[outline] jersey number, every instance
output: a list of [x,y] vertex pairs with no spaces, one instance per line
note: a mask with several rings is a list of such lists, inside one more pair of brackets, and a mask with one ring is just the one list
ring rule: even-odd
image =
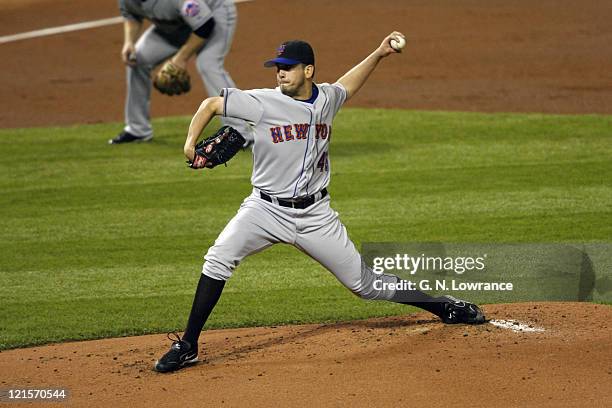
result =
[[318,160],[317,168],[319,168],[321,172],[326,171],[326,172],[329,171],[328,153],[326,152],[324,152],[321,157],[319,161]]

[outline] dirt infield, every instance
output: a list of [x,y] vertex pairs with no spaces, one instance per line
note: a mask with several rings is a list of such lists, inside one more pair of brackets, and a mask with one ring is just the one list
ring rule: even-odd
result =
[[[240,88],[275,86],[272,73],[261,65],[286,37],[300,37],[311,41],[317,53],[317,75],[320,81],[334,81],[376,46],[384,34],[398,28],[408,36],[408,45],[403,56],[386,60],[357,97],[350,102],[350,106],[396,107],[408,109],[568,113],[612,113],[612,3],[595,0],[578,2],[566,0],[511,0],[428,1],[385,0],[376,2],[361,0],[291,2],[290,6],[278,0],[258,0],[238,5],[239,19],[235,42],[225,64]],[[0,45],[4,76],[0,76],[0,127],[23,127],[53,124],[94,123],[123,120],[124,70],[119,58],[122,39],[121,26],[106,27]],[[53,26],[117,16],[116,1],[83,2],[76,0],[4,0],[0,6],[0,36]],[[196,78],[194,90],[188,96],[172,98],[155,94],[152,101],[153,116],[192,114],[205,95],[202,84]]]
[[167,350],[168,342],[163,335],[68,343],[0,353],[1,387],[67,387],[71,393],[67,406],[83,407],[138,406],[243,406],[248,402],[248,407],[289,406],[429,406],[514,407],[609,407],[612,402],[612,307],[585,303],[528,303],[484,306],[489,319],[515,319],[545,330],[540,332],[518,332],[488,324],[477,326],[450,326],[441,324],[424,314],[344,323],[209,331],[203,334],[205,351],[199,357],[205,361],[177,373],[161,375],[151,370],[156,357]]

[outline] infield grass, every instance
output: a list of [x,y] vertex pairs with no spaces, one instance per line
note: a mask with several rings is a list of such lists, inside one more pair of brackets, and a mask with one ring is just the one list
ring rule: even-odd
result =
[[[187,169],[182,158],[182,146],[190,117],[155,120],[156,138],[152,143],[109,147],[105,141],[120,130],[119,124],[0,130],[1,199],[0,274],[0,349],[71,339],[84,339],[158,332],[184,328],[204,254],[250,190],[251,155],[243,151],[226,168],[195,172]],[[332,182],[330,188],[332,203],[356,243],[389,241],[446,242],[609,242],[612,235],[612,117],[417,112],[398,110],[344,109],[335,120],[331,152]],[[412,309],[389,303],[360,301],[337,282],[327,271],[292,247],[279,245],[245,260],[236,271],[206,327],[211,328],[344,320],[404,313]]]

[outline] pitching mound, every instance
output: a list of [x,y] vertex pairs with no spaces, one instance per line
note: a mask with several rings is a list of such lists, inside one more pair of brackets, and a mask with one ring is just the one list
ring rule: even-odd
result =
[[68,405],[93,407],[130,406],[242,406],[248,400],[249,407],[277,405],[338,406],[348,404],[352,406],[428,406],[448,403],[457,406],[551,406],[611,406],[612,399],[612,307],[585,303],[527,303],[484,306],[490,323],[479,326],[446,326],[424,314],[342,323],[207,331],[203,337],[206,344],[198,364],[173,374],[159,374],[150,370],[156,358],[167,350],[168,343],[163,334],[149,336],[69,343],[0,352],[1,388],[16,387],[22,388],[67,387],[71,393]]

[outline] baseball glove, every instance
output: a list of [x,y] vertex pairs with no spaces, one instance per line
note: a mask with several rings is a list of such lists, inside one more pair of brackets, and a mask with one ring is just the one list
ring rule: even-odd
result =
[[171,95],[179,95],[188,92],[191,88],[189,73],[184,69],[177,66],[170,61],[167,61],[158,72],[154,79],[153,84],[155,88],[163,94]]
[[195,147],[195,155],[193,160],[187,162],[189,166],[194,169],[207,168],[213,168],[220,164],[224,164],[237,154],[246,141],[242,135],[236,130],[229,126],[222,126],[215,134],[208,138],[199,142]]

